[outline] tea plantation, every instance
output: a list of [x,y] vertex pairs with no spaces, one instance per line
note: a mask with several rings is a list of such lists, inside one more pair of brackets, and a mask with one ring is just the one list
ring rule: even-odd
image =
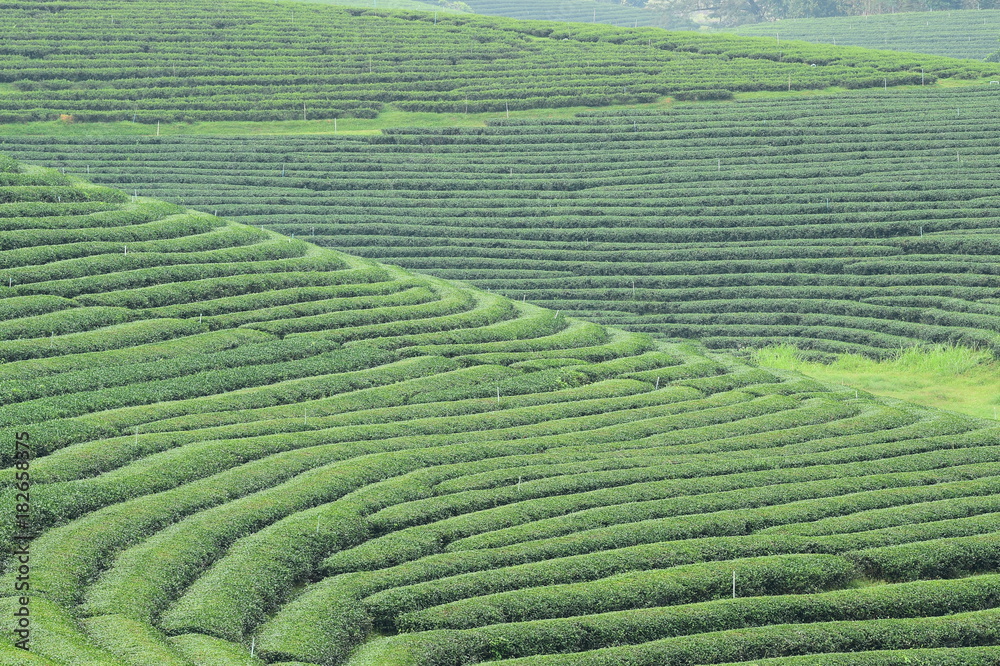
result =
[[674,105],[662,110],[594,111],[563,119],[497,120],[482,128],[398,129],[378,134],[240,138],[181,136],[64,137],[14,136],[0,139],[0,147],[28,161],[57,166],[128,190],[178,202],[348,252],[453,279],[462,279],[503,295],[670,340],[697,338],[709,347],[733,349],[788,341],[823,352],[854,351],[880,357],[912,344],[955,343],[1000,350],[1000,288],[996,182],[1000,164],[1000,89],[981,86],[939,90],[926,87],[912,90]]
[[571,22],[600,23],[624,27],[656,26],[665,27],[666,21],[661,13],[642,9],[623,3],[612,0],[466,0],[465,4],[477,14],[504,16],[521,19]]
[[[732,358],[574,319],[527,303],[318,247],[298,239],[0,159],[1,460],[18,482],[0,493],[20,518],[3,522],[3,553],[24,549],[0,582],[5,630],[0,655],[3,664],[209,665],[214,664],[599,664],[1000,663],[1000,426],[989,422],[882,400],[745,365]],[[13,646],[15,611],[30,607],[30,653]]]
[[816,19],[788,19],[777,22],[742,26],[733,30],[734,34],[768,37],[775,41],[805,40],[809,42],[924,53],[950,57],[983,60],[1000,50],[1000,9],[918,12],[832,17]]
[[780,47],[774,40],[606,26],[528,21],[450,13],[406,12],[256,0],[176,1],[130,0],[14,0],[0,4],[0,123],[47,120],[164,122],[169,121],[261,121],[376,117],[387,105],[407,111],[446,112],[500,111],[656,101],[667,94],[691,97],[725,96],[734,91],[885,87],[929,82],[937,78],[1000,78],[1000,65],[798,43]]

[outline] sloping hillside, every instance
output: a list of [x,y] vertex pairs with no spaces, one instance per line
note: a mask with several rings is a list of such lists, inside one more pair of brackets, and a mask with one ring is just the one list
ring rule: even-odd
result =
[[40,120],[160,122],[202,120],[266,121],[376,116],[388,103],[399,110],[468,112],[645,102],[706,89],[732,91],[879,87],[931,82],[935,77],[1000,78],[1000,65],[811,45],[776,46],[772,40],[645,29],[529,21],[458,14],[411,13],[257,0],[177,1],[121,0],[17,0],[0,5],[0,123]]
[[855,351],[878,357],[915,344],[951,342],[1000,351],[1000,279],[994,259],[998,253],[996,177],[1000,139],[999,89],[982,86],[965,89],[930,89],[676,105],[666,109],[593,112],[563,119],[496,120],[486,128],[390,130],[380,135],[273,137],[7,137],[0,145],[27,160],[64,167],[128,189],[197,207],[352,253],[492,289],[515,298],[668,339],[695,338],[712,347],[732,349],[788,342],[828,352]]
[[805,19],[787,19],[775,22],[741,26],[731,32],[741,35],[767,37],[779,41],[801,40],[810,42],[923,53],[949,57],[982,60],[1000,50],[1000,9],[981,10],[914,12]]
[[569,22],[601,23],[622,27],[640,27],[644,26],[667,27],[665,17],[660,13],[646,10],[613,0],[466,0],[465,4],[478,14],[504,16],[521,19]]
[[[3,521],[5,553],[15,541],[28,553],[3,576],[4,664],[338,664],[363,642],[352,663],[429,665],[497,659],[520,663],[599,663],[626,658],[638,663],[714,663],[790,655],[895,650],[887,658],[914,656],[996,664],[1000,504],[1000,430],[994,424],[869,398],[749,367],[731,359],[564,317],[561,313],[311,245],[297,239],[3,161],[0,173],[0,373],[3,462],[22,485],[2,491],[19,522]],[[30,653],[12,646],[15,611],[30,605]],[[366,643],[370,630],[411,632]]]

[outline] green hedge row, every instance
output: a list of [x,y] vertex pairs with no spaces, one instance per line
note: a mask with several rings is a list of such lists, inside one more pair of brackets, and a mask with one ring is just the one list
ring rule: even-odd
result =
[[107,326],[97,329],[48,337],[6,341],[0,351],[0,360],[8,362],[94,352],[99,351],[121,349],[179,337],[195,335],[206,331],[207,327],[196,322],[174,319],[135,321]]
[[219,368],[235,368],[247,366],[260,366],[307,358],[336,350],[340,346],[335,343],[303,340],[296,342],[259,341],[265,336],[246,335],[242,340],[236,338],[230,348],[219,351],[204,346],[197,355],[172,357],[164,349],[159,360],[144,359],[135,347],[128,349],[133,353],[128,363],[117,363],[110,354],[106,364],[84,369],[52,372],[42,384],[35,379],[0,379],[0,383],[10,404],[64,394],[74,394],[186,376]]
[[809,653],[816,659],[821,654],[831,652],[856,652],[876,650],[907,650],[917,646],[926,648],[995,645],[1000,634],[1000,610],[992,609],[940,617],[905,619],[888,619],[800,624],[786,624],[665,639],[636,646],[616,647],[569,655],[550,655],[500,661],[506,666],[571,664],[581,666],[627,662],[634,665],[718,663],[735,659],[743,661]]
[[[86,294],[74,298],[77,302],[95,305],[112,305],[137,309],[145,309],[151,314],[170,316],[167,311],[160,313],[158,309],[174,306],[186,306],[190,308],[189,304],[215,300],[240,295],[256,295],[263,298],[272,290],[318,287],[354,286],[358,284],[377,283],[383,282],[386,277],[385,271],[375,267],[369,268],[336,270],[334,266],[329,266],[329,272],[316,267],[270,273],[252,273],[213,277],[197,277],[179,282],[160,284],[144,287]],[[177,314],[183,317],[198,316],[204,314],[186,309]]]
[[[539,586],[517,591],[482,595],[396,616],[394,625],[402,630],[415,631],[443,628],[469,628],[492,624],[599,613],[641,607],[666,606],[730,597],[732,573],[736,576],[737,593],[746,596],[777,594],[811,594],[824,590],[844,587],[857,577],[858,571],[852,563],[838,556],[824,555],[780,555],[748,559],[694,564],[659,570],[638,571],[586,582],[551,586]],[[366,607],[378,620],[386,617],[366,602]]]
[[513,658],[550,653],[581,652],[625,644],[639,644],[672,636],[682,636],[788,622],[802,623],[938,616],[994,608],[1000,603],[1000,589],[997,575],[970,578],[877,586],[804,595],[798,594],[726,599],[679,606],[629,610],[573,617],[491,625],[463,631],[441,630],[399,636],[362,648],[361,653],[379,654],[384,663],[395,663],[394,659],[431,666],[458,666],[471,661]]
[[[323,376],[335,387],[336,380],[329,376],[377,366],[394,359],[390,354],[360,347],[321,353],[317,351],[305,358],[268,362],[207,370],[168,379],[141,378],[138,384],[130,383],[118,387],[63,394],[0,407],[0,425],[9,426],[67,419],[99,412],[110,412],[131,407],[147,406],[150,417],[186,411],[180,405],[173,405],[174,409],[164,408],[163,403],[183,402],[259,387],[270,387],[295,380]],[[191,411],[201,411],[200,407],[193,407]]]

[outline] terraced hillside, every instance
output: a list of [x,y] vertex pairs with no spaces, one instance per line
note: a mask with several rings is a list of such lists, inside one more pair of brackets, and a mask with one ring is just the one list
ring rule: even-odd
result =
[[615,0],[474,0],[458,3],[447,1],[437,4],[431,0],[427,2],[412,0],[292,0],[296,2],[305,2],[384,9],[395,9],[436,12],[469,12],[490,16],[501,16],[526,20],[596,23],[625,27],[637,27],[644,26],[667,27],[661,14],[620,3]]
[[356,254],[449,278],[462,279],[510,297],[671,340],[696,338],[717,349],[790,342],[828,352],[855,351],[877,356],[924,342],[954,342],[1000,350],[1000,280],[994,260],[999,248],[996,175],[1000,165],[1000,89],[982,88],[931,90],[675,105],[663,111],[594,112],[559,120],[499,120],[486,128],[390,130],[378,136],[222,137],[6,137],[0,145],[24,159],[65,168],[143,194],[164,198]]
[[458,8],[457,3],[438,4],[432,0],[427,2],[420,0],[291,0],[296,3],[309,3],[350,6],[378,9],[383,9],[445,13],[468,13],[467,9]]
[[645,10],[612,0],[466,0],[466,4],[477,14],[504,16],[528,20],[598,23],[608,24],[623,27],[636,27],[645,26],[668,27],[663,24],[666,18],[660,13]]
[[494,111],[656,101],[665,95],[751,90],[820,89],[835,85],[855,88],[907,85],[937,77],[1000,78],[1000,65],[853,49],[835,50],[805,43],[779,48],[771,40],[606,26],[524,21],[460,14],[412,13],[259,0],[175,1],[129,0],[14,0],[0,5],[0,124],[42,120],[155,122],[203,120],[258,121],[374,117],[388,104],[405,111],[461,112]]
[[942,56],[983,60],[1000,50],[1000,9],[945,11],[833,17],[814,19],[788,19],[777,22],[746,25],[732,30],[735,34],[766,37],[781,41],[798,40],[819,43],[924,53]]
[[6,627],[24,605],[30,609],[29,653],[11,645],[17,635],[3,631],[2,664],[407,664],[720,663],[819,653],[823,663],[1000,663],[1000,429],[994,423],[882,401],[749,367],[734,360],[569,318],[552,311],[167,204],[91,185],[4,159],[0,168],[0,325],[1,455],[11,482],[4,490],[3,542],[28,552],[9,562],[0,586]]

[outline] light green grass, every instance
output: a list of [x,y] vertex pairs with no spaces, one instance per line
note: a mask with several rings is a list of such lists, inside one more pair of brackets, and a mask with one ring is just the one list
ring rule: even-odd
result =
[[[338,134],[349,135],[378,133],[384,129],[407,127],[485,127],[488,121],[498,121],[508,118],[570,118],[580,112],[598,110],[663,108],[673,104],[669,97],[658,102],[604,107],[577,106],[554,109],[539,109],[505,112],[456,113],[412,112],[387,109],[374,119],[347,118],[335,120],[278,121],[249,122],[229,121],[159,124],[160,136],[179,135],[216,135],[221,136],[266,135]],[[0,136],[38,135],[55,136],[115,136],[124,135],[145,136],[156,135],[158,125],[128,122],[66,123],[58,120],[26,123],[0,124]]]
[[822,381],[844,385],[871,393],[984,418],[997,418],[1000,413],[1000,364],[990,353],[962,347],[939,346],[902,349],[894,359],[879,361],[853,354],[841,354],[831,363],[822,363],[808,360],[802,351],[790,344],[757,350],[754,357],[761,367],[796,371]]

